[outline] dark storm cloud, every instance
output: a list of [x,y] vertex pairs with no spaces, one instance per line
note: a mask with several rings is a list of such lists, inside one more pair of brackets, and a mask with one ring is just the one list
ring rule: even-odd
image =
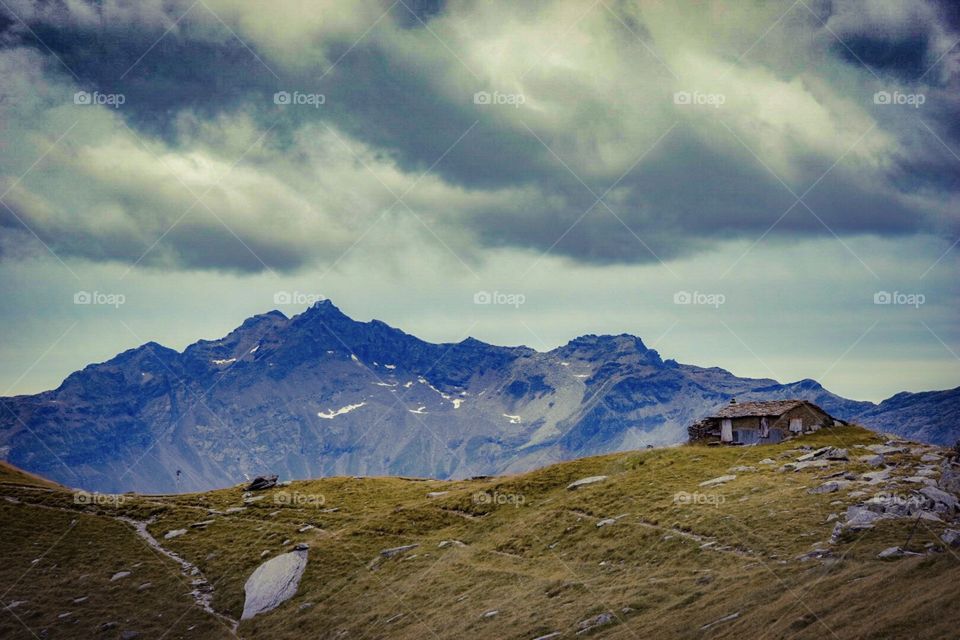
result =
[[[520,109],[475,105],[473,93],[502,88],[483,73],[474,76],[478,58],[450,50],[420,24],[445,17],[452,7],[427,0],[394,6],[382,24],[361,40],[355,30],[325,34],[321,42],[305,42],[303,56],[285,56],[276,43],[243,38],[191,14],[167,33],[182,8],[167,7],[166,20],[120,23],[72,21],[48,12],[28,20],[35,35],[8,20],[5,48],[28,47],[50,59],[50,50],[78,77],[77,88],[125,94],[127,104],[116,114],[147,140],[158,135],[173,153],[195,151],[181,133],[185,112],[202,124],[243,113],[270,136],[267,144],[275,155],[256,170],[286,179],[292,170],[303,172],[300,184],[309,183],[309,162],[279,165],[284,153],[304,154],[311,144],[300,133],[328,125],[383,157],[412,180],[428,169],[452,188],[479,194],[523,188],[537,194],[518,207],[498,197],[461,210],[425,195],[424,208],[438,213],[437,226],[453,234],[467,228],[482,245],[547,250],[589,263],[649,262],[691,255],[720,240],[757,238],[776,223],[770,237],[842,234],[908,234],[924,229],[937,214],[920,210],[908,197],[927,190],[952,195],[958,191],[956,166],[920,124],[921,116],[949,147],[958,143],[957,106],[947,90],[933,85],[924,112],[871,108],[868,91],[857,101],[882,124],[877,130],[898,141],[872,152],[880,160],[830,167],[850,145],[825,138],[801,109],[795,123],[764,122],[770,132],[743,140],[755,127],[741,122],[765,104],[755,93],[765,83],[782,82],[775,72],[757,80],[756,65],[743,67],[741,102],[730,99],[727,110],[686,110],[672,105],[668,72],[636,38],[655,44],[655,32],[623,4],[615,6],[616,18],[602,13],[580,57],[613,43],[612,68],[578,68],[579,56],[563,62],[579,73],[532,75],[523,82],[526,104]],[[241,230],[209,220],[173,229],[145,265],[249,271],[295,269],[325,255],[292,231],[260,235],[255,227],[293,199],[296,186],[268,184],[271,198],[248,196]],[[109,174],[91,181],[89,207],[123,213],[132,224],[106,228],[73,220],[72,215],[45,215],[34,209],[37,199],[19,198],[16,209],[46,243],[68,254],[93,259],[134,261],[167,226],[163,223],[143,234],[131,230],[155,217],[171,217],[183,203],[162,193],[144,193],[149,175],[112,187]],[[826,46],[826,58],[857,72],[867,87],[872,80],[860,62],[894,80],[917,81],[942,52],[933,45],[948,26],[917,20],[892,34],[849,21],[842,33],[846,46]],[[284,109],[273,104],[273,93],[281,90],[323,93],[325,102],[321,109]],[[822,118],[844,135],[866,122],[831,112]],[[358,165],[355,189],[382,192],[383,187]],[[796,200],[781,180],[799,196],[826,172],[830,173],[804,198],[816,215],[801,204],[777,221]],[[633,74],[652,79],[624,97],[615,90]],[[753,154],[768,142],[782,158],[766,166]],[[782,85],[818,106],[806,86]],[[350,244],[348,238],[329,244],[333,256]],[[620,178],[616,188],[599,205],[594,201]],[[11,229],[21,226],[7,214],[0,221]],[[70,72],[59,68],[59,82],[73,82]],[[351,217],[354,210],[332,210],[331,216]],[[612,76],[609,85],[592,84],[605,74]],[[649,152],[641,164],[629,171],[632,160]],[[304,199],[324,199],[325,193],[304,193]],[[815,20],[807,26],[828,37]],[[297,214],[314,219],[309,205]],[[356,163],[348,152],[340,150],[347,164]],[[658,142],[672,121],[679,125]],[[230,205],[220,213],[231,222]]]

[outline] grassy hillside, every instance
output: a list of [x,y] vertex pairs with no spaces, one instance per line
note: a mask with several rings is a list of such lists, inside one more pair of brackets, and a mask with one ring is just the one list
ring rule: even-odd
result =
[[[909,497],[922,485],[902,480],[915,475],[930,447],[885,455],[892,479],[869,485],[855,480],[831,493],[809,493],[835,474],[861,474],[878,470],[857,459],[882,438],[857,426],[830,430],[774,446],[737,448],[680,447],[586,458],[515,476],[454,482],[390,478],[336,478],[298,482],[254,494],[247,503],[241,487],[185,496],[77,496],[63,489],[31,483],[7,468],[0,477],[0,546],[5,560],[0,571],[3,605],[23,601],[0,617],[0,638],[120,637],[127,630],[146,638],[228,638],[244,604],[243,582],[261,562],[304,541],[310,545],[308,565],[296,596],[273,611],[240,623],[235,633],[244,638],[498,638],[577,637],[578,624],[607,612],[609,622],[581,635],[606,638],[944,638],[956,633],[960,618],[955,596],[960,559],[939,537],[956,515],[941,514],[942,522],[912,518],[882,520],[865,531],[845,530],[832,545],[830,516],[881,491]],[[846,448],[851,460],[798,471],[779,470],[807,450],[828,445]],[[199,568],[195,576],[150,546],[120,517],[150,522],[146,529],[168,550]],[[203,577],[213,586],[212,604],[219,617],[202,610],[188,593]],[[881,561],[876,555],[885,548],[906,544],[920,555]],[[572,481],[601,474],[607,480],[568,491]],[[414,548],[384,559],[380,550],[414,544]],[[728,473],[737,477],[711,487],[698,484]],[[188,532],[168,540],[163,535],[179,528]],[[800,558],[817,548],[823,557]],[[118,570],[132,574],[110,582]]]

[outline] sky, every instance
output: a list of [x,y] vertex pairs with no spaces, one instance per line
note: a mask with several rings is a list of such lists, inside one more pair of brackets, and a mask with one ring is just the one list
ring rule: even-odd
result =
[[151,340],[175,348],[224,335],[251,315],[277,309],[291,316],[322,296],[358,320],[379,319],[429,341],[453,342],[468,338],[548,350],[584,334],[632,333],[670,359],[785,382],[811,377],[845,397],[877,401],[899,392],[952,388],[960,385],[960,285],[960,10],[954,2],[883,0],[568,0],[517,2],[458,0],[98,0],[0,0],[0,396],[53,389],[71,372]]

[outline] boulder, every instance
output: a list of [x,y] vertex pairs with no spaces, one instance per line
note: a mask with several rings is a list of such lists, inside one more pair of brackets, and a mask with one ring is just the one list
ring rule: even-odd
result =
[[871,528],[876,521],[884,518],[884,514],[878,513],[860,505],[854,505],[847,508],[845,526],[855,530]]
[[273,475],[269,476],[259,476],[253,479],[245,489],[245,491],[253,491],[269,489],[277,485],[278,477],[277,475]]
[[884,559],[897,558],[902,557],[904,554],[903,548],[896,546],[894,547],[890,547],[885,549],[878,554],[878,558]]
[[927,453],[921,456],[920,460],[925,463],[932,462],[938,462],[943,458],[939,455],[930,453]]
[[302,576],[307,564],[308,549],[297,548],[293,551],[279,555],[261,564],[247,580],[244,587],[245,599],[241,620],[253,618],[257,614],[272,610],[296,594]]
[[960,505],[960,500],[954,495],[932,486],[926,486],[920,490],[920,493],[931,500],[936,504],[941,504],[952,510],[956,510]]
[[841,461],[845,461],[849,460],[848,453],[846,449],[834,448],[830,448],[825,453],[823,457],[828,460]]
[[904,447],[891,446],[886,444],[882,445],[877,444],[873,445],[869,445],[867,449],[877,454],[884,455],[888,455],[906,452],[908,450]]
[[602,475],[600,476],[594,476],[583,478],[572,483],[567,486],[567,490],[576,490],[586,486],[602,482],[607,480],[608,476]]

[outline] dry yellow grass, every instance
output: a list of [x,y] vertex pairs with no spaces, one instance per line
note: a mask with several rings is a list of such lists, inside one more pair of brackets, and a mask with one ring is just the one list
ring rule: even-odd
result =
[[[881,441],[867,430],[851,427],[830,430],[777,446],[738,448],[683,447],[614,454],[564,463],[518,476],[451,482],[387,478],[334,478],[299,482],[258,493],[260,500],[245,505],[240,487],[192,495],[155,497],[129,496],[121,505],[89,507],[83,525],[56,547],[59,585],[51,574],[40,595],[27,590],[23,596],[43,611],[25,624],[57,632],[77,629],[55,619],[79,588],[75,580],[83,573],[97,576],[86,590],[121,608],[148,638],[165,624],[182,614],[200,626],[188,633],[180,622],[168,637],[216,637],[227,628],[191,604],[176,587],[177,566],[153,554],[128,527],[108,517],[156,518],[148,529],[170,549],[196,565],[215,586],[214,608],[237,619],[243,604],[243,584],[267,550],[272,557],[303,541],[310,544],[309,563],[296,596],[274,611],[240,623],[237,633],[243,638],[533,638],[553,632],[575,638],[578,622],[607,611],[614,615],[613,622],[585,636],[609,638],[942,638],[955,636],[960,619],[955,600],[960,561],[950,550],[896,561],[877,560],[879,550],[905,541],[913,522],[886,520],[871,530],[845,536],[824,560],[802,561],[796,558],[828,540],[833,526],[826,518],[856,502],[846,491],[815,496],[806,492],[834,470],[776,471],[798,444],[851,447]],[[3,505],[4,585],[28,567],[39,547],[25,546],[24,534],[43,547],[74,516],[54,509],[79,509],[65,491],[29,491],[6,485],[3,491],[31,504]],[[140,561],[156,586],[144,600],[101,579],[117,567]],[[937,542],[944,525],[925,522],[912,537],[912,550]],[[701,481],[729,473],[737,464],[756,468],[719,487],[700,488]],[[570,482],[591,475],[608,475],[607,481],[573,491],[565,489]],[[0,630],[4,637],[29,637],[9,615]],[[382,549],[412,544],[419,547],[373,564]],[[83,617],[91,622],[121,615],[107,606]],[[676,492],[701,493],[704,503],[677,504]],[[187,527],[184,536],[162,541],[164,532]],[[852,461],[841,468],[859,472],[869,469]],[[214,520],[204,529],[189,528],[193,522]],[[465,545],[438,546],[443,540],[459,540]],[[701,628],[736,612],[737,618]],[[777,465],[758,464],[769,456]],[[598,527],[608,517],[617,522]]]

